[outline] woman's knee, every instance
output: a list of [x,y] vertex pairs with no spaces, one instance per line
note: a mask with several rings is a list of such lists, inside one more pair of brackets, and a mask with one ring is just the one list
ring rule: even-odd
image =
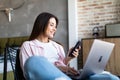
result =
[[25,75],[28,79],[29,80],[34,80],[42,77],[43,76],[44,78],[45,74],[45,71],[43,70],[46,70],[48,64],[47,59],[41,56],[33,56],[29,58],[28,58],[25,63],[24,68]]
[[41,79],[42,80],[47,80],[45,79],[50,80],[52,79],[52,80],[59,77],[64,77],[68,79],[66,80],[70,80],[70,78],[69,78],[63,73],[54,65],[51,63],[45,58],[41,56],[33,56],[29,58],[26,62],[24,66],[25,73],[27,77],[31,80],[37,80]]

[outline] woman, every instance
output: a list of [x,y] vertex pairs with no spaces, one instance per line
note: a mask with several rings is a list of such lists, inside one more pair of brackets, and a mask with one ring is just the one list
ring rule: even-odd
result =
[[[23,69],[24,75],[25,76],[27,80],[58,80],[56,79],[65,80],[70,80],[72,79],[63,73],[65,73],[69,72],[74,75],[77,75],[78,73],[76,69],[66,66],[68,65],[70,60],[78,56],[78,51],[79,53],[80,48],[75,50],[73,53],[73,56],[75,57],[70,57],[67,55],[65,58],[65,53],[63,47],[64,46],[62,46],[56,42],[51,39],[54,37],[54,36],[57,29],[58,21],[57,17],[52,14],[46,12],[42,12],[44,13],[39,14],[34,24],[32,32],[30,36],[29,41],[24,42],[22,46],[21,45],[20,56],[20,61],[22,69]],[[100,77],[100,74],[99,77],[94,75],[89,78],[89,80],[95,80],[93,79],[97,80],[96,77],[99,79],[104,78],[106,78],[105,80],[112,80],[113,78],[117,78],[113,75],[109,75],[110,76],[108,79],[108,76],[106,77],[106,75]],[[69,55],[70,50],[69,49],[68,53]]]

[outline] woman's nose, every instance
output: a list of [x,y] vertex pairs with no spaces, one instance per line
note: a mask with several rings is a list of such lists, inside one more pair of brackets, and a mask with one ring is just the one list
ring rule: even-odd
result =
[[57,29],[58,28],[54,27],[53,30],[56,31]]

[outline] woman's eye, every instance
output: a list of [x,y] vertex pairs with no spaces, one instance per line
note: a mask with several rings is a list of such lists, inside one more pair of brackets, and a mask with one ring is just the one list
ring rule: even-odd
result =
[[57,27],[53,24],[49,25],[56,28]]
[[53,24],[50,24],[50,26],[53,26]]
[[51,27],[55,27],[56,29],[56,24],[55,26],[52,22],[50,25]]

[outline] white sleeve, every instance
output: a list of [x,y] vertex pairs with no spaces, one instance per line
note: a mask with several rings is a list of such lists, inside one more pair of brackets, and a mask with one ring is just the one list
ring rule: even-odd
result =
[[21,67],[24,72],[24,65],[27,59],[31,56],[32,56],[30,48],[29,42],[24,42],[20,49],[20,55],[19,53],[20,63]]

